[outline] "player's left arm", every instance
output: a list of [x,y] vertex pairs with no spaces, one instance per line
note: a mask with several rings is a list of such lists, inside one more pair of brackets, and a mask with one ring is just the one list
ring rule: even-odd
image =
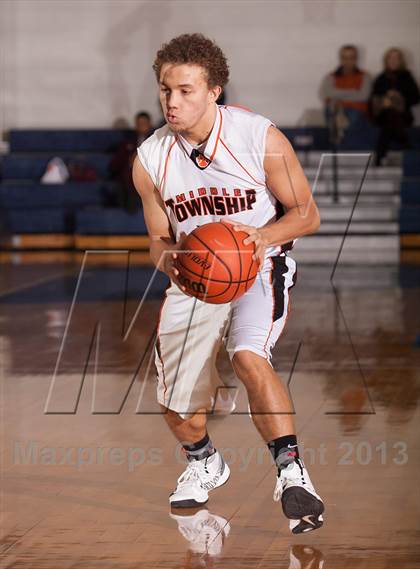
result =
[[278,246],[289,242],[299,237],[316,232],[320,225],[320,217],[318,209],[312,195],[311,188],[298,159],[288,139],[275,127],[270,127],[267,132],[264,166],[267,187],[283,206],[285,213],[280,219],[259,228],[238,224],[234,225],[235,230],[245,230],[250,236],[243,241],[246,244],[254,241],[256,250],[254,257],[263,262],[266,248],[270,246]]

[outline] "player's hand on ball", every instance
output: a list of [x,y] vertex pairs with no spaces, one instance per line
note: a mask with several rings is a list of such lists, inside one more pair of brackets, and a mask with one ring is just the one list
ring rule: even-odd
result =
[[178,242],[165,252],[163,264],[163,270],[169,277],[181,290],[185,292],[186,287],[181,284],[179,280],[179,271],[176,267],[177,251],[182,248],[182,243],[185,233],[182,233],[180,238]]
[[169,277],[182,291],[186,290],[184,286],[179,282],[179,272],[175,265],[177,254],[174,252],[168,252],[165,259],[164,266],[164,271]]
[[242,242],[246,245],[254,243],[255,248],[255,252],[253,255],[253,259],[257,261],[261,267],[264,262],[265,252],[268,245],[265,240],[262,233],[258,228],[251,226],[246,225],[239,223],[231,222],[233,226],[234,231],[242,231],[246,232],[249,236]]

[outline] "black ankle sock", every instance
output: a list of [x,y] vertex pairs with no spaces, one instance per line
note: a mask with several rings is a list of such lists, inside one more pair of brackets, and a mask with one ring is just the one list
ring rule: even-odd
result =
[[268,447],[271,453],[279,471],[286,467],[297,458],[299,458],[299,453],[296,435],[287,435],[273,440],[268,443]]
[[183,444],[183,448],[189,461],[194,460],[201,460],[210,456],[215,452],[212,442],[209,437],[207,433],[200,441],[192,444]]

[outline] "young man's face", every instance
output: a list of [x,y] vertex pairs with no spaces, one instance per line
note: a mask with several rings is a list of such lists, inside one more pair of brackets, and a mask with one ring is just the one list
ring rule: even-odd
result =
[[193,64],[176,64],[166,63],[161,68],[159,85],[160,89],[160,100],[164,117],[172,131],[180,132],[192,129],[201,119],[209,108],[216,100],[220,93],[220,87],[210,89],[207,82],[206,71],[201,66]]

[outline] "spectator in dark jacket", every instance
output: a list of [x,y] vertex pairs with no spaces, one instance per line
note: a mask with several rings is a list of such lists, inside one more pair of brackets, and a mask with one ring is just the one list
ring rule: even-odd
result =
[[376,164],[380,165],[388,150],[391,141],[395,140],[404,148],[409,148],[408,127],[412,125],[413,121],[412,107],[420,102],[420,96],[419,89],[414,78],[406,66],[404,55],[399,48],[391,48],[384,54],[384,71],[375,79],[370,100],[370,107],[374,123],[380,127],[376,150]]
[[132,167],[138,146],[153,133],[151,118],[149,113],[143,111],[136,114],[135,119],[135,130],[129,133],[127,137],[118,147],[110,163],[109,169],[112,178],[116,180],[117,184],[117,198],[118,206],[124,208],[131,213],[135,213],[141,206],[140,198],[134,187],[132,179]]

